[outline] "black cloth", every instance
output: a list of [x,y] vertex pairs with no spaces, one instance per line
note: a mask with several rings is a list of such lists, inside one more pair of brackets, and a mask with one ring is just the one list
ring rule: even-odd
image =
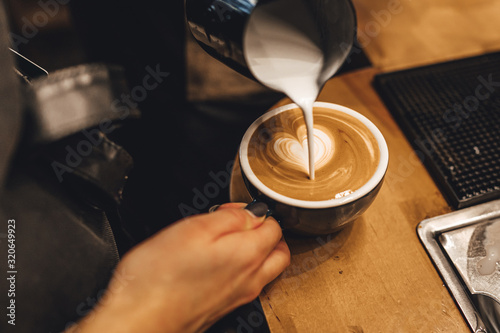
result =
[[[118,255],[109,223],[103,211],[84,202],[68,189],[61,188],[60,184],[55,178],[51,169],[40,170],[40,165],[21,165],[16,163],[14,172],[11,172],[3,190],[0,209],[2,232],[7,232],[7,221],[11,219],[15,220],[15,274],[8,273],[6,277],[15,276],[15,288],[5,284],[6,278],[2,278],[2,303],[4,310],[8,300],[15,299],[15,317],[3,317],[0,324],[0,332],[60,332],[87,313],[103,294],[112,272],[118,260]],[[1,246],[3,255],[7,253],[7,238],[3,238]],[[9,289],[15,290],[15,296],[7,298]],[[13,270],[2,264],[2,273]],[[14,319],[15,326],[7,322]]]

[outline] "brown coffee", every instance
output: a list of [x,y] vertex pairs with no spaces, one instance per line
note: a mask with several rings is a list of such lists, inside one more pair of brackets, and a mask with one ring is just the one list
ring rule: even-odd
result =
[[314,127],[315,161],[316,176],[314,180],[309,179],[308,170],[307,139],[306,129],[302,111],[298,108],[285,111],[274,116],[260,124],[251,136],[248,147],[248,156],[249,164],[256,177],[267,187],[278,193],[291,198],[310,201],[321,201],[343,197],[355,191],[365,184],[374,174],[380,159],[380,153],[377,141],[375,137],[365,124],[354,117],[343,112],[321,107],[314,107]]

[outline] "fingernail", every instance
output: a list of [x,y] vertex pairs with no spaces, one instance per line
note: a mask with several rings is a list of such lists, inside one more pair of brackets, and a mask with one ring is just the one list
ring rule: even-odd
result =
[[220,206],[221,205],[215,205],[211,207],[210,207],[208,211],[210,213],[212,213],[216,211]]
[[254,217],[265,217],[269,210],[268,205],[262,202],[252,202],[245,207],[245,211],[246,210],[251,213]]

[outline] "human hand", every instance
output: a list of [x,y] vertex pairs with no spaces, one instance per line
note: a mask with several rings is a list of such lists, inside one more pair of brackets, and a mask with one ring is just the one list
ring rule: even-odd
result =
[[281,228],[273,218],[257,218],[243,208],[244,204],[229,203],[221,206],[215,213],[197,215],[181,220],[159,232],[127,253],[118,266],[115,275],[124,274],[129,277],[126,284],[117,289],[118,279],[113,278],[103,299],[90,315],[74,328],[80,332],[195,332],[205,330],[218,319],[235,308],[251,301],[258,296],[264,286],[278,276],[290,263],[290,252],[282,237]]

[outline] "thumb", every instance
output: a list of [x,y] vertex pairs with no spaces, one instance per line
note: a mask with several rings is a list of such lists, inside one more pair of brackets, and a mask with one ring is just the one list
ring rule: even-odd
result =
[[265,214],[261,214],[260,212],[255,212],[261,216],[256,216],[252,211],[245,209],[241,207],[226,207],[223,209],[219,209],[212,213],[200,215],[191,218],[191,224],[199,223],[199,227],[213,236],[218,237],[228,233],[245,231],[254,229],[262,224],[265,219]]

